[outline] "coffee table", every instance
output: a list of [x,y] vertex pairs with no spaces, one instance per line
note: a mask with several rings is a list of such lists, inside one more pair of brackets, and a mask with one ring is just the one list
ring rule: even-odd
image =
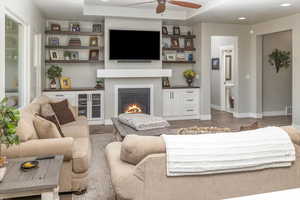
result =
[[177,134],[178,129],[165,128],[155,129],[150,130],[138,131],[122,123],[117,119],[119,118],[111,118],[111,119],[113,123],[113,132],[115,136],[117,141],[123,141],[124,138],[128,135],[150,136],[159,136],[164,134],[169,135],[173,135]]
[[26,197],[30,196],[41,195],[42,200],[59,200],[59,181],[60,171],[63,164],[63,156],[58,155],[49,159],[39,160],[39,167],[25,172],[19,168],[21,164],[26,161],[34,160],[37,158],[31,157],[32,158],[12,159],[8,159],[7,171],[5,176],[3,180],[0,184],[0,199],[14,198],[21,197]]

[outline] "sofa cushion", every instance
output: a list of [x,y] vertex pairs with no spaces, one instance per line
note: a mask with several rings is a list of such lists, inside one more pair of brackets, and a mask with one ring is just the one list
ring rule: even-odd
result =
[[124,161],[135,165],[137,164],[146,157],[151,154],[162,153],[166,152],[166,149],[165,144],[162,138],[157,136],[143,136],[131,135],[127,135],[122,143],[121,153],[120,158]]
[[40,116],[36,115],[35,116],[33,120],[33,123],[38,135],[40,139],[47,139],[56,138],[60,138],[62,137],[56,125],[52,122]]
[[89,138],[78,138],[74,140],[73,149],[73,171],[77,173],[82,173],[88,171],[90,165],[91,155],[91,146]]
[[41,106],[41,110],[40,114],[45,117],[46,117],[50,116],[55,115],[55,114],[50,104],[48,103],[46,104],[42,104]]
[[19,137],[22,143],[23,142],[24,142],[31,139],[37,139],[38,137],[35,128],[33,124],[34,114],[40,112],[40,105],[35,103],[33,103],[20,110],[20,120],[19,120],[17,128],[16,133]]
[[71,137],[76,138],[85,137],[89,137],[89,129],[88,122],[86,118],[87,117],[81,116],[77,118],[79,119],[75,121],[61,126],[62,131],[65,137]]
[[67,99],[64,100],[56,103],[50,103],[51,106],[57,117],[58,118],[61,125],[69,123],[75,121],[75,120],[74,116],[72,112],[69,108],[69,104]]

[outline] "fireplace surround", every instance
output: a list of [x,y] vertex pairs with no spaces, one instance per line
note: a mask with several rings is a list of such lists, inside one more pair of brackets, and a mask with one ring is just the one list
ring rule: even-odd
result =
[[115,97],[116,101],[115,103],[116,107],[115,108],[116,113],[115,111],[116,116],[123,113],[137,113],[152,114],[153,112],[153,86],[141,86],[133,85],[127,86],[124,85],[120,86],[116,86],[115,91]]

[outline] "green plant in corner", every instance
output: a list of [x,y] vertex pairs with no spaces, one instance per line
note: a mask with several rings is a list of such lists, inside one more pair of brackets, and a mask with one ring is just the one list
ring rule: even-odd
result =
[[[19,138],[16,134],[16,131],[18,123],[20,119],[20,113],[18,109],[14,107],[7,106],[7,103],[8,99],[6,96],[0,103],[0,160],[2,160],[1,153],[1,147],[3,143],[7,146],[5,147],[10,147],[11,145],[18,144],[20,143]],[[0,162],[0,166],[1,168],[1,164]]]
[[56,79],[59,79],[62,75],[62,68],[58,66],[54,65],[52,65],[47,71],[47,76],[50,81],[50,87],[51,89],[55,89],[56,87]]
[[275,49],[269,56],[269,63],[276,68],[276,73],[280,73],[279,72],[281,68],[286,68],[290,67],[291,63],[291,52],[279,50],[280,49]]

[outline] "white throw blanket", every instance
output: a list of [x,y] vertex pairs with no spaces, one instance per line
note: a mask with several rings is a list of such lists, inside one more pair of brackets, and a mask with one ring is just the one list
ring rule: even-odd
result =
[[249,131],[235,133],[223,133],[213,134],[191,135],[163,135],[163,138],[166,144],[167,160],[167,176],[200,175],[257,170],[268,168],[285,167],[291,166],[292,162],[295,161],[295,148],[288,134],[280,128],[274,127],[270,127]]
[[153,129],[164,128],[169,126],[169,123],[165,120],[160,117],[157,117],[145,114],[128,114],[124,113],[119,115],[119,121],[137,130],[148,130]]

